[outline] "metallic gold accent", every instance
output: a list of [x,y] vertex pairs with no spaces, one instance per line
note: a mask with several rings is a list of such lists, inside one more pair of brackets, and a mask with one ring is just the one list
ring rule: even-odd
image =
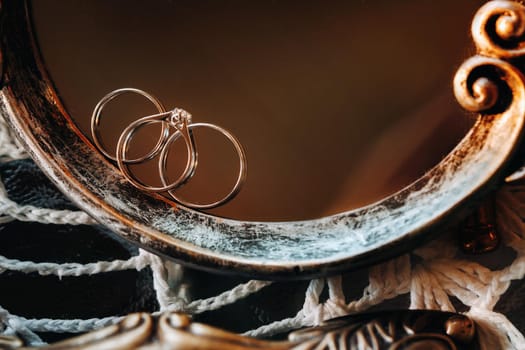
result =
[[292,333],[289,339],[299,342],[293,349],[302,350],[325,349],[342,349],[346,350],[369,349],[385,349],[394,350],[409,349],[413,350],[420,349],[440,350],[444,349],[448,350],[475,349],[477,345],[474,323],[466,316],[450,313],[435,311],[414,310],[389,313],[366,314],[349,316],[331,321],[322,326]]
[[[68,349],[89,350],[93,350],[110,349],[114,350],[123,349],[134,349],[145,343],[152,334],[154,327],[153,319],[150,314],[142,313],[136,313],[127,316],[117,324],[100,329],[89,333],[47,346],[41,347],[38,349],[53,350],[64,350]],[[29,348],[21,348],[24,349],[31,349]]]
[[[525,45],[522,37],[525,31],[525,6],[512,1],[490,1],[479,9],[472,23],[472,33],[473,39],[478,49],[478,55],[466,60],[459,69],[454,79],[454,92],[459,103],[466,109],[473,112],[485,113],[490,111],[511,113],[523,116],[524,100],[524,78],[521,70],[503,59],[519,57],[525,54]],[[509,96],[512,101],[504,101],[504,96]]]
[[[131,88],[122,88],[113,91],[104,96],[96,105],[93,111],[91,119],[91,134],[95,145],[100,152],[107,158],[115,162],[118,161],[116,157],[108,152],[106,147],[101,139],[100,126],[102,111],[107,104],[123,94],[128,94],[132,93],[144,97],[153,104],[159,113],[165,113],[166,109],[161,102],[154,96],[142,90]],[[150,160],[159,154],[163,145],[169,136],[168,124],[162,122],[162,129],[160,137],[153,149],[143,156],[136,159],[123,159],[123,161],[129,164],[133,164],[140,163],[146,160]]]
[[[513,1],[491,1],[480,8],[475,17],[472,24],[472,36],[478,50],[478,55],[466,60],[457,72],[454,81],[454,92],[459,103],[467,110],[489,115],[493,114],[498,118],[510,118],[514,116],[525,117],[525,108],[524,77],[522,71],[511,62],[505,60],[525,56],[525,6]],[[485,203],[472,215],[468,218],[460,237],[462,249],[468,253],[480,253],[493,251],[499,244],[499,238],[496,231],[493,203],[490,201]],[[519,170],[517,175],[513,173],[507,180],[521,177]]]
[[[134,88],[121,88],[108,93],[96,104],[91,119],[91,132],[95,146],[107,159],[116,163],[123,176],[135,187],[144,191],[154,193],[164,192],[167,198],[172,199],[177,203],[193,209],[212,209],[227,203],[238,194],[246,179],[247,169],[247,162],[245,150],[240,142],[230,131],[213,123],[193,123],[191,114],[179,107],[167,112],[161,102],[154,96],[142,90]],[[220,133],[232,144],[239,158],[239,168],[236,181],[229,193],[218,200],[206,204],[190,202],[179,197],[174,191],[189,181],[195,173],[198,162],[197,151],[193,134],[194,128],[208,128]],[[109,153],[101,140],[100,121],[103,109],[113,100],[125,93],[133,93],[144,97],[156,107],[158,113],[139,118],[127,126],[120,136],[117,144],[115,157]],[[136,133],[144,126],[161,123],[161,132],[156,144],[149,152],[140,157],[133,159],[127,157],[130,143]],[[168,173],[167,168],[169,149],[174,142],[182,137],[186,147],[187,159],[184,170],[177,180],[173,181],[168,180]],[[158,156],[158,170],[162,184],[160,187],[144,183],[134,175],[128,165],[133,164],[140,164],[153,159]]]
[[279,350],[319,350],[323,349],[346,350],[372,349],[377,350],[461,350],[465,349],[474,350],[479,348],[475,333],[474,322],[466,316],[447,312],[419,310],[353,315],[331,320],[318,327],[308,328],[291,333],[286,341],[269,341],[250,338],[199,323],[194,323],[186,314],[168,313],[156,318],[144,313],[129,315],[117,324],[62,342],[40,348],[46,350],[129,349],[148,349],[209,350],[213,349],[246,350],[260,349]]
[[475,16],[471,27],[473,39],[478,49],[479,54],[492,57],[507,58],[513,58],[525,55],[525,44],[524,40],[525,28],[525,7],[518,2],[510,1],[490,1],[480,8]]
[[158,323],[158,330],[157,337],[163,346],[178,349],[230,349],[234,350],[255,349],[268,349],[277,350],[290,348],[290,342],[270,342],[242,336],[213,327],[198,323],[191,322],[187,316],[174,313],[161,316]]
[[495,207],[494,198],[490,197],[483,202],[466,220],[460,232],[460,245],[463,251],[470,254],[474,254],[492,252],[499,246],[500,238],[497,232]]
[[[452,152],[416,182],[397,193],[369,206],[315,220],[296,222],[250,222],[231,220],[190,210],[182,206],[176,210],[158,194],[146,195],[127,182],[119,171],[96,152],[72,122],[46,75],[44,66],[38,55],[35,39],[30,30],[30,21],[21,1],[4,2],[1,33],[4,59],[4,75],[9,84],[0,90],[0,111],[33,158],[53,180],[76,204],[114,232],[155,252],[202,268],[245,274],[258,279],[307,278],[358,268],[407,251],[444,221],[452,219],[457,212],[469,205],[469,199],[480,194],[499,182],[521,139],[524,107],[517,101],[524,95],[517,90],[524,83],[495,59],[494,64],[478,68],[471,76],[463,69],[466,82],[457,82],[468,100],[480,95],[483,103],[475,102],[473,106],[488,113],[505,111],[501,116],[496,114],[479,118],[470,131]],[[264,239],[263,244],[254,244],[254,236]]]
[[467,344],[473,340],[475,335],[475,326],[473,321],[467,317],[463,315],[456,315],[458,316],[453,316],[448,319],[445,324],[446,334],[452,338],[462,343]]
[[0,350],[6,350],[15,349],[20,347],[24,345],[23,344],[22,340],[14,336],[1,336],[0,334]]
[[[466,60],[459,69],[454,79],[454,92],[459,103],[466,109],[473,112],[492,114],[491,111],[502,114],[498,118],[507,118],[517,115],[523,116],[525,112],[525,89],[524,84],[525,78],[520,70],[512,64],[503,60],[495,58],[480,56],[475,56]],[[502,94],[511,97],[509,102],[499,98],[501,91],[508,89],[509,94]]]

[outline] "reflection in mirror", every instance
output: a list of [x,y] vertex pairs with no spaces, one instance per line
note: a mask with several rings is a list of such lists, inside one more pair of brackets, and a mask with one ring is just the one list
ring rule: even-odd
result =
[[[239,0],[215,1],[74,1],[32,2],[32,14],[38,43],[51,78],[66,108],[82,132],[88,135],[92,110],[100,98],[110,91],[121,87],[136,87],[156,95],[169,109],[179,107],[191,112],[194,122],[211,122],[231,130],[245,147],[248,160],[248,178],[239,195],[226,205],[208,212],[237,219],[264,221],[312,219],[345,211],[371,203],[399,190],[419,177],[442,159],[465,134],[473,120],[458,108],[452,94],[451,79],[460,62],[472,52],[468,32],[470,20],[482,1],[366,1],[362,0],[296,1]],[[200,158],[196,174],[177,194],[194,202],[213,201],[227,192],[235,180],[239,163],[231,145],[212,130],[199,130],[194,133]],[[102,136],[109,149],[114,151],[117,138],[126,125],[139,117],[155,113],[154,107],[138,96],[124,96],[109,105],[101,121]],[[131,150],[132,156],[146,153],[157,141],[160,129],[152,126],[140,131]],[[175,174],[181,170],[186,159],[181,141],[170,151],[169,170]],[[134,167],[140,178],[155,184],[160,184],[154,163]]]

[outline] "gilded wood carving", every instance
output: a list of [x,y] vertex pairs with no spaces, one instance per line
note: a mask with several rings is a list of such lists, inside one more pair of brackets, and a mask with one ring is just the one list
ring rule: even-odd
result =
[[[466,316],[452,313],[435,311],[415,310],[383,313],[354,315],[331,320],[318,327],[305,329],[291,333],[286,341],[266,341],[245,337],[202,324],[192,322],[188,316],[175,313],[168,313],[156,318],[144,313],[140,314],[132,314],[126,317],[119,323],[91,333],[41,348],[46,350],[101,349],[159,349],[200,350],[217,349],[248,350],[260,349],[281,350],[328,350],[332,349],[349,350],[415,350],[419,349],[432,350],[454,350],[479,349],[474,322]],[[15,337],[0,344],[0,349],[30,349],[17,347],[21,344]]]

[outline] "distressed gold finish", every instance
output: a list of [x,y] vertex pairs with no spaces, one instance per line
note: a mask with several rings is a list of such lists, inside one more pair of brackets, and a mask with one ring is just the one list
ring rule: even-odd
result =
[[500,238],[497,232],[495,206],[494,198],[492,196],[487,199],[476,208],[475,212],[468,217],[461,230],[459,239],[462,250],[467,253],[472,254],[485,253],[494,251],[499,246]]
[[117,324],[100,329],[84,335],[73,338],[47,346],[41,347],[40,349],[54,350],[63,349],[72,349],[93,350],[110,349],[114,350],[123,349],[134,349],[146,343],[151,336],[154,329],[154,320],[149,314],[143,313],[130,314]]
[[480,113],[493,112],[492,114],[503,112],[498,118],[518,115],[523,118],[524,98],[523,74],[520,68],[505,59],[521,57],[525,54],[525,44],[522,37],[525,30],[525,6],[513,1],[490,1],[477,12],[472,25],[472,35],[479,54],[466,60],[459,69],[454,80],[454,92],[459,103],[467,110]]
[[0,336],[0,349],[2,350],[6,350],[15,349],[23,346],[23,342],[18,338],[14,336]]
[[490,1],[479,10],[474,19],[472,25],[472,35],[478,49],[479,54],[491,57],[498,57],[506,59],[520,57],[525,54],[525,43],[523,39],[523,34],[525,34],[525,14],[523,5],[516,1]]
[[415,310],[397,312],[354,315],[331,320],[320,326],[302,330],[291,333],[286,341],[271,341],[259,340],[231,333],[217,328],[194,322],[185,314],[169,313],[156,318],[146,314],[133,314],[126,317],[118,324],[62,342],[39,348],[40,350],[135,349],[154,350],[158,349],[201,350],[223,349],[236,350],[253,350],[258,349],[281,350],[287,349],[292,350],[358,350],[363,349],[386,350],[414,350],[418,349],[435,350],[474,350],[480,348],[475,335],[475,325],[468,317],[453,313],[434,311]]
[[290,343],[286,342],[271,342],[245,337],[213,327],[198,323],[194,323],[185,315],[173,313],[161,316],[158,322],[157,338],[159,343],[163,345],[158,348],[169,347],[176,349],[230,349],[234,350],[255,349],[273,349],[277,350],[290,348]]
[[[472,24],[472,36],[478,50],[478,55],[467,60],[458,71],[454,81],[454,92],[459,103],[466,109],[470,111],[491,114],[503,112],[498,118],[502,118],[517,115],[523,118],[525,100],[522,69],[507,60],[519,58],[525,56],[525,7],[517,2],[509,1],[491,1],[484,5],[477,13]],[[489,252],[497,248],[500,240],[497,234],[495,222],[494,204],[492,199],[488,199],[467,219],[460,235],[460,245],[464,252],[473,254]],[[523,171],[519,171],[508,177],[507,181],[516,180]]]
[[291,348],[304,350],[323,349],[342,349],[347,350],[370,349],[408,350],[423,349],[435,350],[446,349],[450,350],[471,349],[476,349],[478,345],[475,336],[475,327],[473,321],[462,315],[433,311],[416,311],[401,311],[397,313],[380,313],[376,314],[348,316],[328,322],[323,326],[295,332],[290,335],[290,340],[294,340],[299,343]]

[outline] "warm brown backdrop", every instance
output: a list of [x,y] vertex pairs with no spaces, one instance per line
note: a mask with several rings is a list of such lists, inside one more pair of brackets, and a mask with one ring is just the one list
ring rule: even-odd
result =
[[[213,122],[231,130],[246,147],[248,158],[248,180],[240,195],[231,203],[214,211],[218,215],[251,220],[287,220],[313,218],[346,210],[372,202],[407,185],[439,161],[465,133],[472,120],[456,106],[451,91],[451,81],[456,68],[472,52],[468,30],[472,15],[483,1],[428,0],[372,1],[316,0],[272,1],[268,0],[98,1],[49,1],[32,3],[37,36],[50,74],[66,106],[81,129],[88,134],[90,114],[97,101],[110,90],[122,87],[137,87],[157,95],[169,108],[181,107],[191,112],[195,121]],[[212,133],[196,133],[200,155],[198,172],[192,182],[180,192],[191,199],[209,200],[226,191],[236,173],[236,162],[231,149]],[[139,116],[155,112],[138,98],[125,98],[121,104],[112,106],[103,122],[105,139],[111,144],[126,124]],[[154,167],[141,169],[143,177],[157,182]],[[143,133],[144,139],[154,142],[156,129],[152,128]]]

